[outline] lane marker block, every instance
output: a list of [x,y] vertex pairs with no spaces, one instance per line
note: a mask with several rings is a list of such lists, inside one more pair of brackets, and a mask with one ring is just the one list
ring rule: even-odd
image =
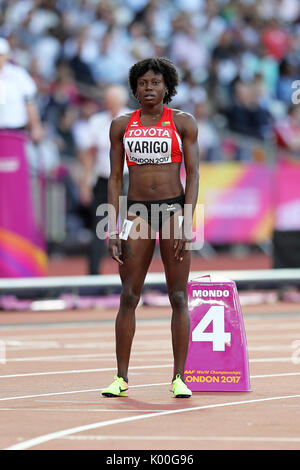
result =
[[247,344],[242,312],[236,285],[234,281],[207,275],[188,281],[188,296],[190,319],[190,331],[189,348],[185,368],[185,382],[192,391],[250,391],[250,379]]

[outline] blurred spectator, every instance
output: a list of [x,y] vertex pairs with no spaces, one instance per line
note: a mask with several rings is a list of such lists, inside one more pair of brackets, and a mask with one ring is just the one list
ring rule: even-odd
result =
[[262,45],[266,48],[267,54],[274,58],[277,61],[281,60],[287,53],[289,48],[290,38],[287,30],[281,25],[277,19],[273,18],[267,24],[265,29],[263,30],[261,39]]
[[[0,32],[9,36],[14,62],[34,71],[43,91],[43,107],[48,100],[47,111],[43,116],[45,121],[55,122],[70,99],[67,95],[73,86],[72,93],[94,98],[104,86],[114,83],[126,85],[128,68],[137,60],[153,55],[166,55],[175,62],[182,78],[174,104],[178,107],[192,112],[198,87],[206,87],[214,108],[226,106],[236,107],[236,97],[230,94],[230,84],[239,79],[248,82],[262,77],[263,94],[259,99],[259,107],[272,108],[272,100],[278,100],[286,105],[289,104],[289,88],[293,78],[299,76],[299,25],[300,8],[298,0],[244,0],[239,2],[219,0],[190,0],[186,1],[150,0],[103,1],[87,0],[10,0],[1,3]],[[61,77],[61,70],[67,63],[73,77]],[[50,95],[46,101],[47,90]]]
[[257,92],[257,88],[253,82],[247,83],[237,80],[234,85],[234,95],[233,104],[225,111],[226,117],[227,115],[229,129],[240,134],[261,139],[264,139],[269,136],[270,124],[270,115],[268,111],[260,105],[259,96]]
[[218,40],[211,49],[211,54],[208,69],[207,86],[209,94],[213,103],[214,107],[223,107],[228,105],[232,102],[232,98],[230,95],[230,84],[238,77],[239,69],[238,67],[241,49],[241,43],[237,44],[236,38],[231,30],[225,29],[220,35]]
[[65,107],[60,116],[56,125],[56,133],[57,137],[56,139],[58,146],[60,150],[60,154],[63,160],[75,159],[76,154],[76,148],[75,141],[73,133],[73,127],[78,117],[78,112],[77,108],[73,107]]
[[139,21],[139,22],[144,24],[149,36],[155,41],[169,42],[170,38],[172,34],[172,17],[174,13],[174,7],[171,3],[166,0],[152,0],[146,3],[144,8],[139,11],[135,17],[135,21]]
[[290,155],[293,155],[299,158],[300,156],[300,104],[296,105],[290,105],[287,116],[280,120],[275,124],[275,131],[276,141],[279,148],[283,149],[288,151]]
[[[83,206],[82,202],[80,199],[80,190],[82,178],[82,158],[84,158],[85,153],[90,145],[90,121],[93,115],[94,115],[98,112],[100,107],[98,102],[88,98],[81,98],[80,102],[76,108],[77,112],[72,121],[70,130],[74,153],[73,158],[69,160],[68,167],[71,178],[78,190],[78,203]],[[88,213],[89,211],[85,204],[82,210]]]
[[143,23],[135,21],[130,25],[129,30],[132,39],[130,49],[131,54],[136,62],[146,57],[151,57],[155,54],[153,45],[151,41],[147,36],[145,25]]
[[221,34],[218,42],[212,51],[211,58],[211,63],[212,71],[216,74],[216,78],[218,82],[226,84],[230,83],[231,81],[235,79],[238,73],[237,61],[241,50],[241,44],[237,40],[233,32],[228,29]]
[[45,35],[50,28],[54,28],[58,26],[60,22],[60,14],[58,9],[58,5],[56,0],[36,0],[32,2],[32,6],[30,18],[28,25],[29,32],[35,35]]
[[86,144],[86,151],[82,153],[81,157],[82,167],[82,178],[80,188],[80,194],[83,205],[91,207],[92,227],[92,241],[89,256],[89,274],[98,274],[102,259],[107,253],[106,241],[98,238],[96,232],[96,226],[103,217],[96,216],[96,210],[99,205],[107,203],[107,196],[108,180],[110,173],[110,149],[109,130],[112,119],[122,114],[129,112],[129,110],[126,106],[128,99],[127,89],[119,85],[112,85],[105,90],[104,103],[105,110],[95,114],[89,119],[88,128],[88,140]]
[[35,83],[26,70],[19,66],[9,63],[8,59],[10,50],[9,43],[4,38],[0,38],[0,83],[1,91],[0,124],[0,129],[25,130],[28,126],[33,143],[39,143],[43,137],[43,128],[41,123],[39,113],[35,101],[35,97],[37,89]]
[[278,19],[280,19],[285,22],[292,22],[297,21],[298,18],[299,20],[300,12],[300,5],[298,0],[279,0],[277,8],[278,8]]
[[[173,0],[1,0],[0,5],[0,35],[6,38],[10,45],[10,67],[21,67],[24,72],[19,84],[27,96],[35,94],[35,110],[39,109],[47,136],[43,141],[43,154],[48,156],[48,168],[57,166],[58,156],[68,167],[68,173],[81,196],[85,193],[88,201],[91,197],[90,190],[85,192],[79,184],[78,160],[86,150],[90,136],[89,114],[97,111],[91,103],[100,103],[104,88],[112,84],[127,86],[127,70],[137,60],[150,56],[167,56],[176,63],[181,81],[171,106],[196,114],[199,127],[199,143],[203,159],[208,162],[222,157],[218,149],[219,129],[224,127],[225,115],[228,129],[233,132],[234,148],[239,148],[237,159],[245,159],[247,154],[248,137],[263,140],[263,145],[271,137],[270,130],[275,128],[279,148],[290,148],[296,151],[298,112],[291,106],[292,83],[300,77],[300,0]],[[27,118],[32,119],[27,113],[28,104],[23,102],[22,111],[14,114],[14,125],[24,127]],[[41,126],[35,111],[33,136],[38,142]],[[12,114],[9,109],[4,122],[0,121],[8,127]]]
[[30,69],[30,65],[34,60],[31,52],[28,48],[25,43],[22,43],[19,36],[13,32],[6,37],[8,41],[10,46],[10,50],[9,61],[14,64],[18,65],[26,69]]
[[61,48],[60,40],[57,36],[57,32],[55,29],[49,28],[36,44],[32,48],[32,60],[36,61],[39,73],[42,77],[48,80],[52,80],[55,78],[56,70],[56,63],[60,56]]
[[292,89],[292,85],[294,81],[298,78],[299,74],[299,67],[300,61],[293,57],[285,56],[281,61],[279,67],[279,75],[276,87],[276,94],[277,98],[285,104],[289,106],[291,102]]
[[182,67],[182,66],[192,71],[196,71],[207,66],[209,57],[207,49],[203,43],[199,39],[197,30],[192,23],[188,14],[182,13],[173,21],[173,28],[174,28],[170,43],[170,58],[177,66]]
[[255,51],[255,48],[259,45],[260,41],[260,35],[261,25],[259,19],[253,12],[244,14],[242,19],[241,38],[243,42],[243,46],[244,46],[246,50],[250,50]]
[[221,150],[219,144],[219,138],[215,128],[214,127],[211,120],[212,114],[211,106],[207,98],[206,94],[203,94],[201,101],[198,101],[195,105],[193,113],[197,123],[198,127],[198,142],[201,160],[210,162],[214,161],[218,161],[222,160]]
[[276,90],[276,86],[278,78],[278,74],[279,66],[277,61],[272,56],[268,54],[265,48],[260,45],[253,51],[248,50],[244,52],[241,57],[241,65],[240,69],[239,74],[243,80],[249,81],[254,79],[258,73],[263,78],[264,84],[270,96],[274,96]]
[[148,0],[124,0],[124,5],[125,3],[128,7],[137,12],[141,10],[145,7],[148,2]]
[[80,99],[78,88],[72,76],[71,70],[66,63],[60,62],[57,66],[57,72],[55,81],[51,84],[48,103],[45,106],[43,118],[53,127],[55,127],[66,107],[78,104]]
[[114,27],[110,27],[103,37],[100,45],[99,54],[92,67],[92,71],[95,81],[107,84],[114,83],[124,83],[127,79],[128,70],[134,62],[134,58],[130,53],[130,44],[126,39],[125,33]]
[[206,94],[204,87],[200,85],[197,81],[197,75],[193,73],[185,67],[182,67],[182,73],[180,82],[177,88],[177,95],[173,98],[172,103],[173,107],[177,107],[184,110],[184,111],[192,113],[194,108],[195,103],[203,99],[203,94]]
[[99,104],[95,101],[91,99],[87,98],[82,98],[79,104],[79,114],[75,122],[74,122],[72,130],[76,147],[78,154],[79,160],[81,155],[86,149],[89,145],[90,138],[89,135],[89,122],[91,117],[99,111]]
[[92,72],[91,66],[90,64],[97,59],[97,46],[95,41],[90,38],[87,33],[87,28],[83,27],[78,33],[75,38],[67,39],[65,43],[64,52],[65,57],[69,62],[70,67],[73,73],[75,80],[82,83],[89,85],[95,85],[95,81]]

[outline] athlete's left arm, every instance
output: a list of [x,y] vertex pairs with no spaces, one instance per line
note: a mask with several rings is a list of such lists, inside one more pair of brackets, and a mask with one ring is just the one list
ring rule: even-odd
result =
[[176,240],[174,246],[175,253],[175,258],[182,261],[186,243],[190,241],[192,237],[192,228],[193,216],[196,206],[198,197],[199,175],[199,165],[200,157],[198,143],[198,127],[194,117],[190,114],[179,111],[173,116],[176,126],[181,136],[183,148],[184,162],[186,175],[185,196],[185,207],[181,238]]
[[[180,118],[182,142],[183,146],[184,162],[186,174],[185,199],[185,209],[183,227],[184,228],[182,241],[184,246],[186,241],[190,240],[192,235],[192,226],[193,216],[197,202],[198,197],[199,177],[199,162],[200,160],[198,142],[198,126],[193,116],[183,112]],[[177,250],[181,251],[184,247],[180,242]]]
[[194,213],[198,197],[199,175],[199,166],[200,158],[198,142],[198,127],[196,122],[192,115],[188,114],[184,114],[182,121],[184,125],[182,133],[182,142],[183,146],[184,162],[186,174],[185,203],[192,205],[192,212]]

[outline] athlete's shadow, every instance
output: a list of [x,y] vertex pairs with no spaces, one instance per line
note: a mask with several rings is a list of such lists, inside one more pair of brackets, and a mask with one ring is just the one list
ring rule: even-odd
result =
[[[132,397],[121,397],[111,398],[111,399],[118,409],[125,411],[148,412],[156,412],[180,409],[181,408],[187,408],[199,406],[206,403],[205,399],[210,399],[217,397],[224,397],[225,401],[232,397],[241,398],[250,393],[248,391],[244,392],[208,392],[193,392],[192,398],[180,399],[172,397],[170,392],[170,401],[165,403],[161,402],[157,403],[149,401],[138,400]],[[108,400],[104,396],[103,399]]]
[[181,407],[186,408],[193,404],[194,406],[193,398],[179,400],[170,396],[170,402],[164,403],[160,402],[158,403],[154,403],[150,401],[143,401],[135,399],[131,397],[118,397],[112,398],[103,397],[103,399],[111,401],[116,408],[123,411],[150,412],[166,411],[171,410],[177,409]]

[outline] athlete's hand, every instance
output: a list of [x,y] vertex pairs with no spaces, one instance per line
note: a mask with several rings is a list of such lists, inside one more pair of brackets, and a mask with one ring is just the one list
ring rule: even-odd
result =
[[174,255],[175,259],[181,262],[182,261],[183,261],[184,252],[186,245],[190,240],[186,238],[184,234],[182,234],[181,238],[175,239],[174,242]]
[[110,238],[109,241],[109,251],[111,256],[119,265],[123,265],[123,261],[121,259],[122,253],[121,244],[121,240],[120,240],[118,235],[115,235],[114,238]]

